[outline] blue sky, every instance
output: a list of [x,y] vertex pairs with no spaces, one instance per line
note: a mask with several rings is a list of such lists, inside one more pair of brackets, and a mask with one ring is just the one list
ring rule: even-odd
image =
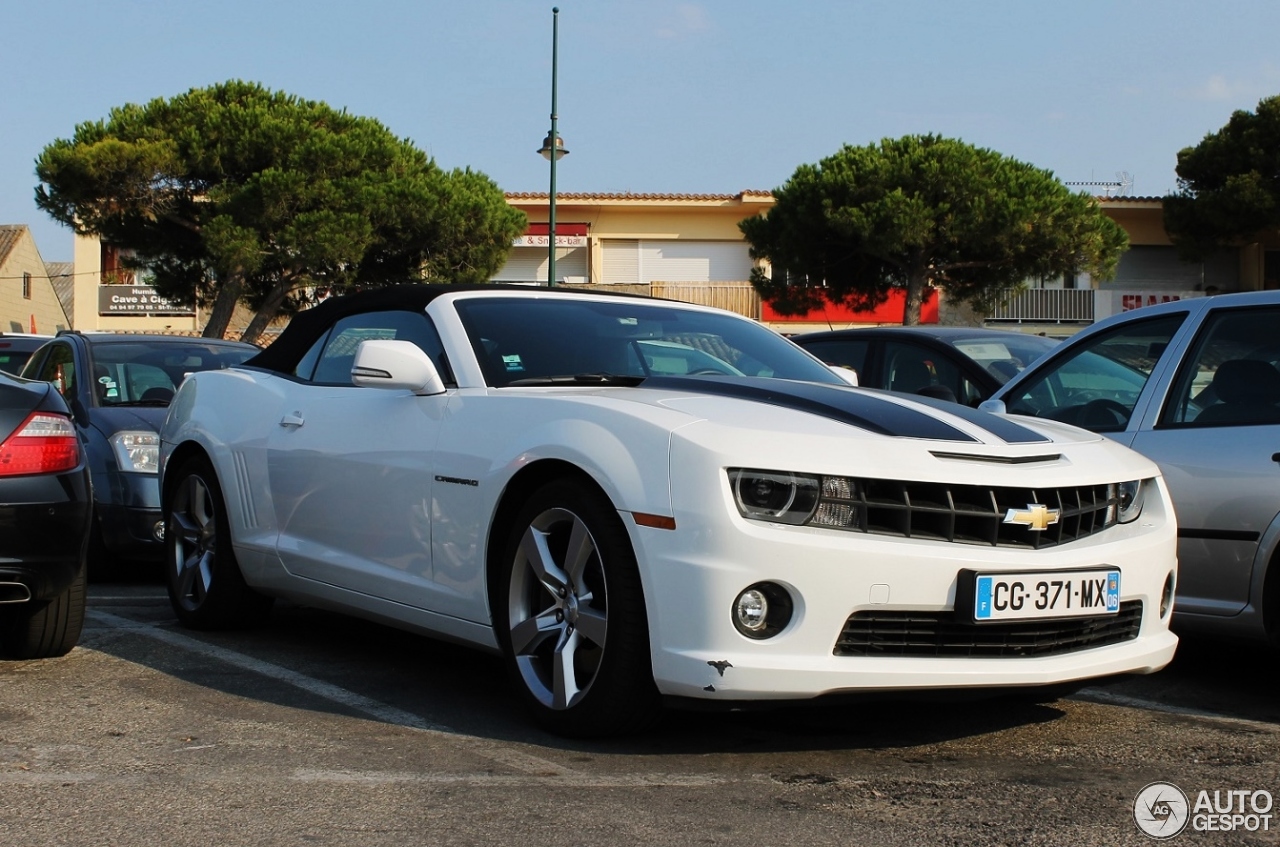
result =
[[[663,192],[724,193],[778,187],[801,163],[816,162],[843,145],[927,132],[964,140],[1051,170],[1063,181],[1112,181],[1123,171],[1134,179],[1130,194],[1158,196],[1176,188],[1176,154],[1265,96],[1280,94],[1280,4],[1272,0],[1069,0],[974,0],[967,2],[908,0],[702,0],[559,0],[559,130],[571,154],[556,169],[561,192]],[[528,0],[361,0],[204,0],[43,0],[7,4],[2,20],[8,82],[0,99],[0,223],[28,223],[46,262],[71,259],[72,237],[34,206],[34,159],[47,143],[73,134],[76,123],[104,118],[110,109],[238,77],[378,119],[449,168],[467,166],[488,174],[506,191],[547,191],[548,167],[536,151],[549,128],[553,3]]]

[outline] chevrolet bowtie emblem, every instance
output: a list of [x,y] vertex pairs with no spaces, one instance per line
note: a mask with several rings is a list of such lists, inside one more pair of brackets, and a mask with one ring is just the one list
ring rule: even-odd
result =
[[1033,531],[1043,531],[1049,526],[1058,522],[1060,514],[1060,509],[1050,509],[1040,504],[1030,504],[1024,509],[1008,509],[1003,523],[1024,525]]

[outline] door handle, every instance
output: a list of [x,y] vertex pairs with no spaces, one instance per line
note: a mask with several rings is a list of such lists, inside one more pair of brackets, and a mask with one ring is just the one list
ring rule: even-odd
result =
[[279,422],[280,426],[288,428],[294,428],[301,427],[304,423],[304,419],[301,412],[295,411],[291,413],[286,413]]

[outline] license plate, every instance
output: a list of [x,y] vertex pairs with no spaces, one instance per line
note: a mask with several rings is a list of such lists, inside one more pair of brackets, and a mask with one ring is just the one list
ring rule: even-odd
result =
[[1028,619],[1111,615],[1119,611],[1120,571],[1115,569],[1054,572],[979,574],[974,575],[973,614],[975,622]]

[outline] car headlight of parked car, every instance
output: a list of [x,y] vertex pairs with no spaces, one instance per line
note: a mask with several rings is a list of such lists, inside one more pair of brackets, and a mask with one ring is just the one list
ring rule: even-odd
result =
[[159,446],[159,434],[153,431],[124,430],[111,435],[110,441],[121,471],[156,474],[158,470]]

